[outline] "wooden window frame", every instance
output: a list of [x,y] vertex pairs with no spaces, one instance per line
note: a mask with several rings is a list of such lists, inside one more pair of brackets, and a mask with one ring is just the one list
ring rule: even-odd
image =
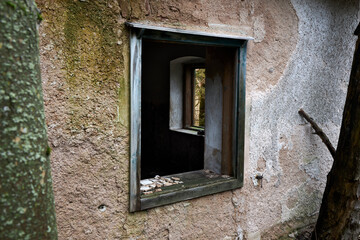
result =
[[[126,24],[130,29],[130,137],[130,199],[129,210],[132,212],[143,210],[176,202],[190,199],[239,188],[243,186],[245,119],[245,75],[246,53],[247,42],[253,38],[247,37],[243,37],[213,34],[209,33],[151,26],[135,23],[126,22]],[[197,45],[228,47],[236,47],[236,60],[234,59],[235,68],[233,102],[235,111],[232,111],[233,116],[228,116],[234,119],[233,134],[233,138],[229,139],[235,146],[232,150],[234,154],[230,162],[232,175],[232,178],[216,178],[211,181],[204,181],[201,177],[204,173],[200,171],[180,174],[182,177],[191,179],[199,177],[191,187],[155,194],[149,197],[142,197],[140,192],[141,162],[141,82],[142,52],[142,39],[150,39],[160,41],[192,44]]]

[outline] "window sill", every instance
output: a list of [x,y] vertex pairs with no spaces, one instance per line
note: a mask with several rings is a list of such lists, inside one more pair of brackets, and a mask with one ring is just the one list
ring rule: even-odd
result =
[[169,178],[173,177],[178,178],[184,183],[181,183],[161,188],[162,192],[156,192],[146,195],[141,195],[141,210],[147,209],[159,206],[166,204],[173,203],[203,196],[233,189],[241,187],[242,183],[236,178],[225,175],[220,175],[210,172],[206,170],[200,170],[178,174],[170,175],[165,177]]
[[182,133],[189,134],[199,136],[204,137],[204,135],[199,135],[198,132],[200,130],[188,129],[183,128],[179,129],[171,129],[169,130]]

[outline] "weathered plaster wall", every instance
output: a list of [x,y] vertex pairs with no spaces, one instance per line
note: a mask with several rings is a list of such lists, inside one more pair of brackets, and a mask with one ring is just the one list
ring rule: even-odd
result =
[[[53,150],[51,154],[59,239],[266,239],[275,239],[313,221],[318,210],[326,173],[331,164],[331,158],[319,139],[311,133],[311,129],[296,113],[301,106],[311,114],[326,131],[333,142],[337,139],[355,40],[352,33],[359,19],[359,1],[351,0],[342,2],[321,0],[241,1],[228,0],[219,2],[214,0],[178,1],[75,0],[59,1],[36,0],[44,18],[40,28],[40,42],[42,74],[49,141]],[[123,24],[126,20],[148,22],[158,25],[232,34],[255,36],[255,40],[249,44],[247,72],[247,91],[248,153],[245,172],[245,183],[242,189],[191,200],[132,214],[128,214],[129,112],[129,58],[128,31]],[[258,173],[265,174],[262,189],[253,178]]]
[[[252,177],[258,173],[264,174],[264,187],[256,195],[252,190],[247,217],[254,219],[247,221],[248,225],[246,229],[251,232],[260,232],[265,225],[277,222],[281,224],[294,218],[298,219],[297,225],[302,221],[306,222],[317,214],[321,200],[326,175],[331,165],[332,160],[328,151],[319,138],[312,134],[311,127],[302,120],[297,113],[298,109],[303,108],[310,113],[329,135],[332,142],[336,145],[350,70],[355,38],[352,34],[358,21],[358,1],[348,1],[341,4],[329,1],[291,1],[299,19],[299,36],[297,45],[284,73],[277,85],[264,92],[253,91],[249,92],[249,98],[251,102],[250,119],[250,146],[249,165],[247,173]],[[254,217],[259,215],[264,217],[260,218]],[[271,196],[270,203],[267,196]]]

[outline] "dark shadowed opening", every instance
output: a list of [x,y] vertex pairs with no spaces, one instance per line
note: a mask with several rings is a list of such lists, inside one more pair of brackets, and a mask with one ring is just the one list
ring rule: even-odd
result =
[[170,87],[170,61],[185,56],[195,56],[205,58],[206,52],[206,47],[198,45],[178,44],[159,42],[147,40],[143,40],[142,57],[143,64],[142,73],[141,117],[141,179],[151,178],[157,175],[166,175],[204,169],[204,137],[200,136],[173,131],[169,129]]

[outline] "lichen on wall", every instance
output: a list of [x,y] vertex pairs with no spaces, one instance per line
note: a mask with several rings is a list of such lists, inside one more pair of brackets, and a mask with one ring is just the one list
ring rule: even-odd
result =
[[[213,1],[174,1],[79,0],[53,1],[37,0],[44,19],[40,27],[40,49],[46,116],[52,153],[52,164],[59,239],[275,239],[281,235],[285,236],[293,230],[313,223],[320,200],[326,173],[331,163],[328,153],[319,139],[311,134],[311,129],[296,113],[301,106],[314,116],[325,129],[334,143],[337,137],[353,45],[352,33],[359,7],[352,0],[341,6],[333,1],[307,1],[301,4],[298,0],[266,1]],[[126,20],[162,26],[229,34],[254,36],[255,40],[249,43],[247,62],[247,109],[249,154],[246,163],[244,188],[173,204],[132,214],[128,213],[129,150],[129,31],[124,24]],[[256,174],[263,174],[262,189],[259,181],[254,178]],[[306,193],[312,198],[303,198]]]

